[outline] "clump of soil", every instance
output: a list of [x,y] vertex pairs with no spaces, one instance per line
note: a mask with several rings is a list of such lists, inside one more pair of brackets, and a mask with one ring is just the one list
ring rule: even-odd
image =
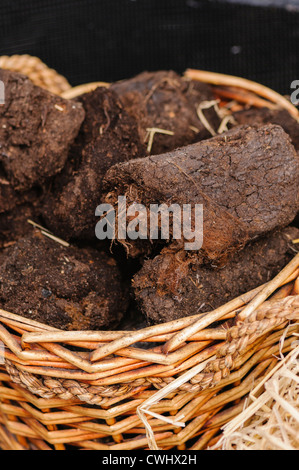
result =
[[39,222],[39,211],[35,204],[26,203],[21,205],[14,208],[13,210],[0,214],[0,249],[3,249],[16,243],[16,241],[23,237],[32,232],[32,226],[27,220],[32,220],[37,223]]
[[[287,110],[281,109],[271,109],[266,107],[264,108],[254,108],[246,109],[237,112],[233,114],[234,119],[238,125],[243,125],[247,124],[252,125],[263,125],[272,123],[273,124],[280,125],[284,130],[290,137],[292,143],[297,151],[299,151],[299,124],[290,114]],[[299,227],[299,213],[294,222],[295,226]]]
[[[210,127],[217,131],[221,120],[211,102],[215,100],[210,86],[203,83],[185,80],[173,71],[159,71],[157,72],[144,72],[133,78],[112,84],[110,89],[114,90],[119,96],[127,112],[137,120],[140,140],[149,142],[150,136],[148,129],[159,129],[170,131],[171,135],[162,133],[158,131],[154,134],[153,142],[149,149],[150,154],[158,154],[170,151],[178,147],[211,137]],[[210,101],[202,112],[208,124],[207,126],[199,117],[197,112],[199,105]]]
[[[234,252],[245,244],[248,240],[260,237],[276,229],[286,226],[292,222],[298,210],[299,198],[299,158],[288,136],[279,125],[267,125],[262,127],[240,126],[214,138],[190,145],[162,155],[154,156],[116,165],[109,170],[105,177],[106,202],[116,206],[118,196],[126,195],[129,203],[135,201],[149,208],[151,204],[185,204],[203,204],[204,219],[203,224],[203,245],[201,253],[207,260],[214,261]],[[130,256],[150,255],[155,244],[145,240],[128,240],[126,247]],[[178,247],[183,247],[179,242]]]
[[137,301],[149,324],[168,322],[179,318],[213,310],[236,297],[270,280],[291,260],[294,255],[292,240],[299,238],[299,230],[293,227],[288,227],[249,244],[239,253],[235,254],[231,260],[221,269],[214,269],[197,263],[189,264],[183,259],[178,259],[166,249],[152,260],[146,260],[140,272],[133,277],[133,285]]
[[57,235],[65,239],[95,239],[95,228],[97,220],[95,216],[95,209],[101,203],[102,187],[102,180],[108,168],[117,163],[144,156],[145,148],[139,140],[136,122],[126,113],[115,93],[100,86],[94,91],[81,96],[80,100],[86,112],[86,116],[77,139],[71,149],[69,159],[64,169],[54,180],[51,191],[46,195],[42,215],[48,228]]
[[13,246],[6,249],[2,255],[0,270],[0,304],[1,308],[34,320],[65,330],[90,330],[114,327],[118,324],[126,311],[128,304],[128,293],[123,283],[115,260],[105,254],[89,248],[79,249],[73,246],[65,247],[46,237],[38,231],[34,231],[31,235],[21,239]]
[[26,77],[17,73],[4,70],[0,70],[0,80],[4,82],[5,90],[5,104],[0,107],[0,169],[1,177],[16,191],[25,191],[58,173],[64,167],[70,147],[77,135],[85,115],[81,104],[64,99],[36,86]]
[[[269,280],[288,262],[292,255],[292,240],[299,239],[299,230],[294,227],[284,228],[294,221],[299,207],[299,157],[294,147],[299,148],[298,124],[284,110],[252,109],[233,114],[239,126],[215,137],[221,123],[221,116],[210,85],[189,81],[171,71],[145,72],[133,78],[112,84],[109,89],[101,87],[72,101],[62,99],[34,85],[23,75],[0,70],[0,78],[5,84],[5,104],[0,109],[0,308],[64,330],[91,330],[141,326],[127,284],[131,279],[136,299],[148,323],[159,323],[214,309],[233,298]],[[124,249],[112,256],[90,247],[95,244],[95,229],[99,218],[95,216],[96,207],[104,201],[118,210],[118,196],[127,196],[127,205],[138,203],[145,205],[146,239],[124,240],[118,233],[119,218],[116,222],[115,241],[125,248],[129,258],[119,267],[115,260],[124,259]],[[186,250],[186,233],[176,238],[172,224],[174,216],[170,214],[170,233],[164,240],[151,240],[149,208],[151,204],[171,206],[188,204],[192,209],[190,231],[196,227],[194,216],[196,205],[203,204],[203,243],[200,249]],[[76,240],[78,246],[66,246],[33,229],[27,220],[31,218],[65,240]],[[108,246],[100,243],[101,250]],[[160,218],[159,231],[163,229]]]
[[297,151],[299,150],[299,124],[290,114],[287,110],[281,109],[271,109],[266,107],[264,108],[254,108],[246,109],[234,113],[233,116],[238,125],[243,125],[247,124],[252,125],[258,125],[273,124],[280,125],[290,137],[293,144]]

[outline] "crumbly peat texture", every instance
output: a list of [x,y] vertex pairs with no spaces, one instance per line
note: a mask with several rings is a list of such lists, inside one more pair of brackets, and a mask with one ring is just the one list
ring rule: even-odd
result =
[[128,293],[123,285],[119,271],[114,260],[105,254],[89,248],[85,249],[79,249],[75,247],[65,247],[46,237],[38,231],[34,231],[32,235],[23,238],[15,245],[5,250],[1,257],[0,274],[0,305],[3,309],[46,324],[65,330],[90,330],[114,327],[119,323],[128,306]]
[[[166,205],[178,204],[181,208],[184,203],[192,206],[192,216],[194,220],[194,200],[198,204],[202,204],[204,208],[203,227],[203,242],[199,256],[207,262],[222,263],[230,254],[242,248],[248,240],[248,234],[244,224],[214,202],[199,188],[180,178],[173,178],[175,187],[165,194],[162,189],[169,189],[166,184],[170,182],[171,176],[169,172],[165,178],[165,186],[160,179],[161,188],[155,185],[151,186],[146,179],[140,179],[141,186],[144,182],[144,187],[137,185],[129,179],[123,186],[120,181],[108,192],[105,202],[112,205],[118,213],[117,195],[125,194],[128,206],[134,203],[143,204],[147,209],[152,204],[168,203]],[[118,239],[118,220],[116,214],[116,239],[112,241],[125,247],[128,256],[134,258],[143,258],[151,255],[170,242],[170,250],[174,253],[184,251],[186,240],[183,238],[172,240],[172,227],[170,227],[170,240],[151,240],[149,228],[150,224],[150,216],[147,211],[147,221],[148,231],[146,239]],[[113,168],[113,175],[126,178],[125,172],[118,173],[117,168]],[[111,182],[110,172],[106,180]],[[157,177],[157,185],[160,182]]]
[[115,93],[100,86],[93,92],[84,95],[79,99],[87,113],[78,137],[71,149],[69,159],[63,171],[55,178],[51,192],[47,194],[42,212],[47,227],[57,235],[65,239],[95,239],[95,227],[98,220],[95,216],[95,209],[101,203],[102,189],[102,180],[108,168],[117,163],[144,156],[145,148],[140,142],[138,135],[136,122],[124,110]]
[[[133,200],[143,204],[148,208],[152,203],[181,204],[203,204],[203,233],[204,243],[201,251],[207,259],[214,260],[239,248],[249,240],[258,238],[273,230],[286,226],[292,222],[298,210],[299,198],[299,158],[287,135],[279,125],[267,125],[262,127],[240,126],[214,138],[190,145],[162,155],[153,156],[117,165],[110,169],[105,177],[106,202],[116,203],[117,196],[127,194],[129,203],[131,193]],[[132,256],[147,255],[151,253],[152,246],[149,242],[128,240],[128,253]]]
[[37,223],[39,222],[39,211],[35,204],[30,203],[26,203],[21,205],[14,208],[13,210],[0,214],[0,250],[16,243],[16,241],[23,237],[32,232],[32,225],[27,220],[32,220]]
[[[283,109],[255,108],[250,108],[234,113],[234,118],[237,124],[240,125],[249,124],[264,125],[270,123],[280,125],[284,130],[290,137],[292,143],[297,151],[299,151],[299,123],[292,117],[288,111]],[[299,214],[294,223],[299,228]]]
[[14,210],[17,206],[32,202],[38,199],[41,191],[39,187],[33,188],[27,191],[21,192],[15,191],[10,184],[5,181],[3,184],[0,178],[0,215],[6,212]]
[[233,116],[236,121],[238,125],[258,125],[273,124],[280,125],[284,130],[290,137],[293,144],[297,151],[299,150],[299,124],[290,114],[287,110],[281,109],[271,109],[264,107],[266,108],[252,108],[239,111],[233,114]]
[[28,190],[36,184],[41,184],[46,179],[56,174],[63,168],[67,158],[69,148],[77,135],[85,114],[81,104],[64,99],[36,86],[26,76],[0,69],[0,80],[4,82],[5,90],[5,104],[0,107],[0,175],[14,190],[21,191]]
[[212,269],[199,263],[188,264],[185,260],[176,258],[166,250],[152,260],[147,260],[140,271],[133,279],[134,292],[138,303],[149,324],[153,324],[171,321],[179,318],[213,310],[236,297],[272,279],[294,256],[292,240],[299,238],[299,230],[293,227],[288,227],[247,245],[241,252],[236,254],[222,269]]
[[[201,103],[215,101],[210,86],[203,83],[185,80],[173,71],[160,71],[156,72],[144,72],[130,79],[114,83],[110,86],[119,96],[127,112],[136,119],[141,140],[145,141],[148,133],[147,129],[157,128],[172,132],[173,136],[157,132],[154,136],[153,143],[150,150],[150,154],[158,154],[169,151],[181,146],[211,137],[211,133],[199,118],[197,112],[197,108]],[[217,130],[221,121],[213,106],[208,109],[202,111],[212,129]]]

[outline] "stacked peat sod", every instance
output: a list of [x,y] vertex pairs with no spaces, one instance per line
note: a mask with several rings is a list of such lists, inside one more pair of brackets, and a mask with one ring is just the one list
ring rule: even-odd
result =
[[[135,297],[148,323],[159,323],[213,309],[236,296],[269,280],[288,262],[292,253],[292,240],[298,238],[298,231],[290,226],[298,211],[299,177],[299,160],[295,149],[298,124],[284,125],[276,115],[263,116],[252,125],[251,117],[234,116],[238,126],[211,139],[211,130],[219,129],[221,118],[215,106],[212,88],[205,84],[184,79],[172,72],[143,73],[134,78],[115,83],[108,89],[101,87],[74,100],[65,100],[33,85],[27,78],[15,73],[0,71],[0,78],[6,85],[6,103],[0,110],[0,201],[1,255],[0,278],[0,307],[65,330],[116,328],[126,315],[130,299],[127,283],[131,282]],[[117,208],[118,196],[127,196],[127,203],[154,204],[203,205],[203,244],[200,250],[185,250],[185,238],[175,240],[171,232],[168,240],[118,240],[117,235],[111,247],[103,243],[95,243],[96,207],[102,202]],[[138,258],[138,271],[132,279],[112,251],[117,242],[124,246],[123,251],[130,258]],[[44,236],[27,223],[27,219],[33,219],[45,226]],[[47,237],[50,231],[71,243],[60,243]]]
[[[28,218],[40,223],[45,201],[49,201],[56,178],[60,181],[66,172],[82,158],[80,152],[74,153],[73,149],[81,143],[87,146],[92,137],[88,132],[92,133],[91,125],[81,102],[66,100],[34,85],[28,78],[19,74],[1,70],[0,79],[5,83],[5,104],[0,107],[0,227],[1,231],[0,244],[5,249],[1,252],[0,303],[2,308],[15,313],[62,329],[73,330],[99,329],[117,325],[128,308],[128,291],[115,260],[110,255],[88,247],[82,248],[55,241],[47,229],[52,227],[51,223],[42,233],[36,230],[28,222]],[[96,184],[98,174],[92,173]],[[134,146],[128,137],[128,146]],[[87,189],[91,182],[90,178],[86,183]],[[114,119],[118,119],[118,107]],[[131,129],[131,121],[126,126]],[[102,107],[105,110],[106,101]]]
[[299,158],[288,136],[281,126],[269,124],[262,126],[239,126],[219,136],[160,155],[140,159],[112,167],[105,176],[106,202],[117,205],[118,197],[124,194],[133,201],[148,207],[152,204],[203,204],[203,246],[198,252],[184,250],[184,240],[169,239],[156,256],[151,255],[157,251],[154,241],[132,240],[125,245],[129,255],[143,257],[144,261],[143,268],[134,276],[133,283],[136,298],[144,314],[150,323],[159,323],[211,310],[239,295],[269,280],[288,262],[292,253],[292,240],[298,239],[298,230],[294,228],[285,229],[294,219],[298,211],[299,183]]

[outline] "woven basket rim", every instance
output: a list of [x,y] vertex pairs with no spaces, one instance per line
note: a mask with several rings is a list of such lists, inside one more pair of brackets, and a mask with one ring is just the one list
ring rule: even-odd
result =
[[[178,320],[133,331],[63,331],[9,312],[0,309],[0,340],[13,351],[16,357],[23,360],[28,356],[27,362],[30,363],[30,355],[25,349],[39,344],[51,346],[58,358],[65,360],[83,372],[82,379],[86,381],[90,375],[90,381],[94,382],[98,364],[107,362],[108,369],[118,362],[119,357],[113,357],[120,352],[120,356],[139,361],[139,366],[144,362],[159,365],[165,368],[183,360],[186,353],[186,360],[202,349],[202,344],[221,340],[229,350],[229,356],[232,352],[232,344],[231,337],[243,340],[247,333],[244,324],[250,325],[250,343],[263,335],[262,321],[266,319],[265,330],[270,330],[285,322],[292,315],[297,314],[299,295],[288,295],[290,282],[295,281],[299,275],[299,255],[296,255],[292,261],[271,281],[231,301],[214,311]],[[59,343],[82,347],[91,351],[87,359],[83,359],[70,351],[54,351]],[[233,326],[225,332],[218,328],[209,329],[209,325],[220,319],[234,318],[240,326]],[[161,342],[163,346],[158,354],[155,349],[143,350],[134,346],[136,342],[148,342]],[[3,325],[17,331],[21,336],[21,348],[17,349],[11,334]],[[266,299],[278,289],[284,294],[271,302]],[[44,358],[31,350],[33,362],[38,360],[42,362]],[[259,323],[259,330],[255,336],[252,327],[253,322]],[[51,373],[44,371],[45,375],[55,376],[57,369],[53,368]],[[218,357],[227,357],[227,353],[223,353],[224,345],[222,345],[222,353],[218,351]],[[60,378],[70,378],[77,374],[65,375],[61,373]],[[234,353],[240,354],[241,349],[235,345]],[[236,335],[235,328],[240,328],[242,335]],[[268,321],[271,316],[274,323],[269,326]],[[210,357],[216,351],[211,348]],[[186,341],[190,341],[186,348],[184,345]],[[24,347],[24,355],[19,351]],[[123,383],[117,380],[112,383]],[[50,364],[46,358],[48,369]],[[38,373],[37,366],[34,373]]]

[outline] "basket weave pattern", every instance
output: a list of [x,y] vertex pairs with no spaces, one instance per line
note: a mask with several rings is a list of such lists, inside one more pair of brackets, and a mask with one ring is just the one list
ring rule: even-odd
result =
[[[258,384],[277,362],[280,353],[289,351],[292,347],[299,317],[299,254],[273,281],[235,299],[214,311],[135,331],[64,332],[11,313],[0,310],[0,338],[5,350],[5,361],[0,366],[0,448],[13,450],[32,449],[44,450],[77,448],[101,450],[121,450],[155,448],[155,444],[162,449],[203,449],[217,441],[221,427],[242,411],[246,397],[254,385]],[[0,58],[0,66],[26,73],[35,82],[59,94],[70,93],[70,87],[66,80],[34,59],[18,55],[19,59]],[[215,327],[215,322],[222,322]]]

